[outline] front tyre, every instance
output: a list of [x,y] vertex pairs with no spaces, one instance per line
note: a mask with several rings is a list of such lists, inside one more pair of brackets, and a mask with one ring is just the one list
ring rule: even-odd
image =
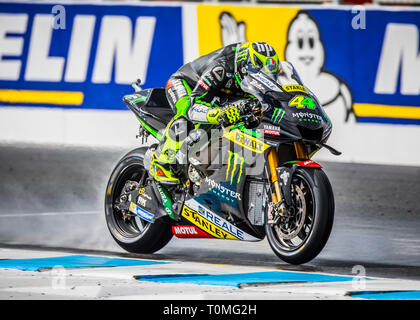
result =
[[324,247],[329,237],[332,228],[334,216],[334,201],[333,192],[329,181],[325,173],[319,168],[310,168],[298,167],[292,178],[291,190],[292,200],[292,208],[284,215],[277,219],[276,223],[268,224],[268,209],[266,215],[266,220],[265,229],[270,246],[277,256],[284,261],[293,264],[302,264],[308,262],[316,257]]
[[116,204],[127,181],[133,181],[139,184],[139,188],[145,186],[148,178],[148,174],[143,164],[143,158],[147,148],[138,148],[125,155],[119,162],[114,169],[108,182],[105,197],[105,213],[107,225],[110,232],[115,241],[124,249],[129,252],[136,253],[152,253],[161,249],[169,242],[173,235],[171,231],[171,224],[168,217],[164,217],[157,220],[152,224],[136,216],[127,214],[118,209]]

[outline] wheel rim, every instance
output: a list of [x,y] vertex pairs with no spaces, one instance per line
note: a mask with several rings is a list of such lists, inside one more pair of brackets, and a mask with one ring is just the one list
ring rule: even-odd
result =
[[129,215],[124,218],[123,212],[115,207],[115,205],[121,194],[123,188],[128,180],[138,182],[140,188],[144,186],[147,178],[148,177],[147,172],[141,164],[133,164],[126,167],[120,174],[112,194],[112,219],[114,223],[114,226],[119,235],[128,240],[132,240],[137,239],[145,233],[150,226],[150,223],[134,215]]
[[315,217],[314,194],[310,184],[306,178],[298,172],[296,172],[292,180],[291,188],[292,204],[293,210],[285,217],[280,218],[280,221],[275,225],[270,227],[271,232],[277,245],[282,251],[289,252],[293,252],[303,248],[310,236],[312,231]]

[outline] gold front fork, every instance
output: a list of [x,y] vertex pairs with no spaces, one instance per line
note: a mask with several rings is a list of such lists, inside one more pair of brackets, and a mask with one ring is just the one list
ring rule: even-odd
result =
[[[277,153],[275,148],[271,148],[268,154],[268,160],[270,171],[271,178],[271,182],[274,187],[274,191],[272,194],[272,199],[274,203],[281,201],[282,199],[280,188],[278,180],[278,177],[276,169],[279,165]],[[301,160],[305,160],[309,159],[304,143],[302,141],[298,141],[294,143],[297,159]]]
[[297,158],[297,159],[302,160],[307,160],[309,159],[304,143],[301,141],[298,141],[294,142],[294,144],[295,150]]
[[271,181],[274,186],[274,193],[272,193],[272,199],[274,203],[278,202],[282,200],[278,178],[276,169],[278,166],[278,160],[277,153],[275,148],[271,148],[268,154],[268,161],[270,170],[271,180]]

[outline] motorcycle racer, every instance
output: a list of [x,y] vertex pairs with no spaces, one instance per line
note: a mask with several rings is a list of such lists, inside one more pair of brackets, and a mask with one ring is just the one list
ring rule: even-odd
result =
[[246,98],[247,94],[241,90],[240,84],[247,72],[257,72],[265,66],[270,65],[266,70],[275,73],[279,71],[279,58],[273,47],[264,42],[246,42],[232,44],[212,52],[184,65],[169,78],[166,87],[166,96],[175,115],[167,126],[157,148],[152,157],[149,170],[149,174],[157,181],[161,183],[175,185],[181,183],[174,173],[169,165],[175,162],[175,156],[185,140],[186,134],[195,126],[203,124],[221,124],[228,125],[237,121],[241,115],[236,104],[232,104],[223,108],[218,105],[218,97],[223,96],[238,96]]

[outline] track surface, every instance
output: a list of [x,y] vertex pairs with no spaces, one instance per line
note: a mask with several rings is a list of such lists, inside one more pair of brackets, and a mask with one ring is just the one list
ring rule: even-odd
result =
[[[420,206],[418,202],[420,193],[420,167],[404,167],[333,163],[322,163],[334,189],[336,208],[335,222],[332,233],[326,247],[316,259],[303,266],[290,266],[279,260],[274,254],[265,240],[257,243],[246,243],[217,240],[185,240],[173,238],[169,244],[155,255],[141,256],[145,258],[241,265],[273,267],[291,270],[351,274],[354,265],[364,266],[366,275],[393,278],[420,279]],[[20,248],[44,250],[64,250],[76,253],[104,253],[122,256],[140,256],[127,254],[114,243],[106,227],[103,212],[103,199],[106,182],[113,167],[120,157],[129,150],[104,150],[85,148],[24,145],[15,146],[3,144],[0,148],[0,246],[8,248]]]

